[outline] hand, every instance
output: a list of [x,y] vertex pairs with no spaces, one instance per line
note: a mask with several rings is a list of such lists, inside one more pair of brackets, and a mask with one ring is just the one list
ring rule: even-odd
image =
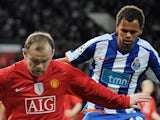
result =
[[137,103],[142,102],[148,102],[151,97],[147,94],[141,93],[135,93],[137,94],[129,95],[130,97],[130,107],[137,109],[140,109],[140,106],[136,105]]

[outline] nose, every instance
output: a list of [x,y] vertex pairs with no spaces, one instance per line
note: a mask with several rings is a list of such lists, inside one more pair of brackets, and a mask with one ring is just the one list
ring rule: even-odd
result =
[[41,69],[43,68],[43,63],[39,63],[36,67],[36,68]]
[[131,38],[131,33],[129,32],[126,33],[126,38]]

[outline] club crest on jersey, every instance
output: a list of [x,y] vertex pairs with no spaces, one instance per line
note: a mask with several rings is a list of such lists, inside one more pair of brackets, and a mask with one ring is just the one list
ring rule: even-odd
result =
[[36,94],[40,95],[44,92],[44,88],[43,83],[35,83],[34,86],[34,90]]
[[136,57],[133,62],[132,61],[131,68],[134,70],[138,70],[140,67],[140,61],[138,57]]
[[58,88],[59,84],[59,81],[55,79],[54,79],[50,81],[50,84],[52,88]]

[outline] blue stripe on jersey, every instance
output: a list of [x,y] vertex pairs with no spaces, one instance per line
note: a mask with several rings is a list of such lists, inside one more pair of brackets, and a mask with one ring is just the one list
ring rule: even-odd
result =
[[95,61],[92,61],[92,64],[89,68],[89,77],[91,77],[91,79],[94,74],[93,70],[95,69]]
[[[131,67],[131,61],[134,61],[135,58],[138,57],[139,46],[136,44],[135,44],[134,48],[131,50],[129,56],[127,58],[126,64],[124,69],[124,73],[128,73],[132,75],[133,75],[133,74],[135,71],[131,69],[130,65]],[[127,95],[128,91],[128,87],[126,88],[119,88],[118,94],[123,94]],[[138,39],[135,41],[137,44]],[[132,79],[132,76],[131,77]]]
[[139,76],[137,84],[135,91],[136,94],[140,88],[141,84],[145,77],[145,73],[147,69]]
[[[88,48],[84,51],[83,56],[85,52],[88,51],[88,53],[91,57],[91,55],[94,56],[95,51],[97,44],[97,43],[107,41],[105,40],[99,40],[95,42],[94,43],[94,44],[89,45],[91,46],[86,47]],[[89,68],[90,72],[89,75],[91,78],[94,74],[94,70],[96,65],[94,59],[93,60],[91,66]],[[92,52],[90,52],[91,50],[89,49],[92,49]],[[90,59],[93,57],[88,58]],[[81,56],[81,55],[80,54],[80,56]],[[87,58],[87,60],[88,60],[88,59]],[[85,61],[86,61],[86,60],[85,59]]]
[[[117,45],[114,43],[117,43],[113,40],[110,41],[109,42],[109,43],[107,51],[102,65],[104,67],[102,68],[107,68],[107,70],[112,70],[112,69],[114,62],[114,61],[116,57],[117,53],[115,49],[112,49],[115,47],[111,45]],[[105,86],[106,86],[108,85],[100,81],[99,82]],[[102,76],[102,70],[104,69],[101,69],[100,79]]]
[[82,119],[85,120],[146,120],[145,116],[139,111],[138,110],[134,113],[128,113],[128,114],[121,112],[123,113],[115,114],[106,114],[102,112],[90,112],[84,115],[86,116]]
[[149,65],[154,72],[158,79],[160,80],[160,66],[159,68],[160,62],[159,64],[160,61],[157,61],[160,59],[157,58],[158,54],[157,52],[156,56],[157,55],[156,57],[154,52],[156,51],[150,51],[150,64]]
[[92,58],[94,54],[97,42],[94,43],[87,47],[85,51],[77,58],[74,60],[70,62],[73,64],[78,64],[76,63],[80,64],[78,63],[83,63],[88,60]]
[[104,108],[104,107],[96,105],[95,106],[94,105],[95,109],[102,110],[103,112]]

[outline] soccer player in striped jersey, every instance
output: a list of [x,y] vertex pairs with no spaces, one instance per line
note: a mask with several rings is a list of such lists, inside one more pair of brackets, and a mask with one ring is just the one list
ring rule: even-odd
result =
[[[160,59],[155,49],[151,46],[149,42],[139,37],[142,34],[145,21],[145,17],[142,10],[136,6],[132,5],[127,5],[122,7],[117,14],[116,19],[116,29],[115,33],[107,34],[102,35],[94,38],[88,41],[75,50],[71,50],[67,51],[64,58],[60,58],[57,60],[62,60],[68,62],[72,64],[76,64],[83,63],[91,59],[92,59],[92,63],[90,67],[90,77],[94,79],[98,83],[103,85],[111,89],[116,93],[121,94],[130,95],[136,93],[144,77],[146,70],[150,67],[154,72],[160,80]],[[104,107],[88,102],[84,108],[84,111],[87,113],[84,120],[103,120],[110,119],[127,120],[134,120],[145,119],[139,110],[133,109],[126,109],[120,110],[104,108]]]

